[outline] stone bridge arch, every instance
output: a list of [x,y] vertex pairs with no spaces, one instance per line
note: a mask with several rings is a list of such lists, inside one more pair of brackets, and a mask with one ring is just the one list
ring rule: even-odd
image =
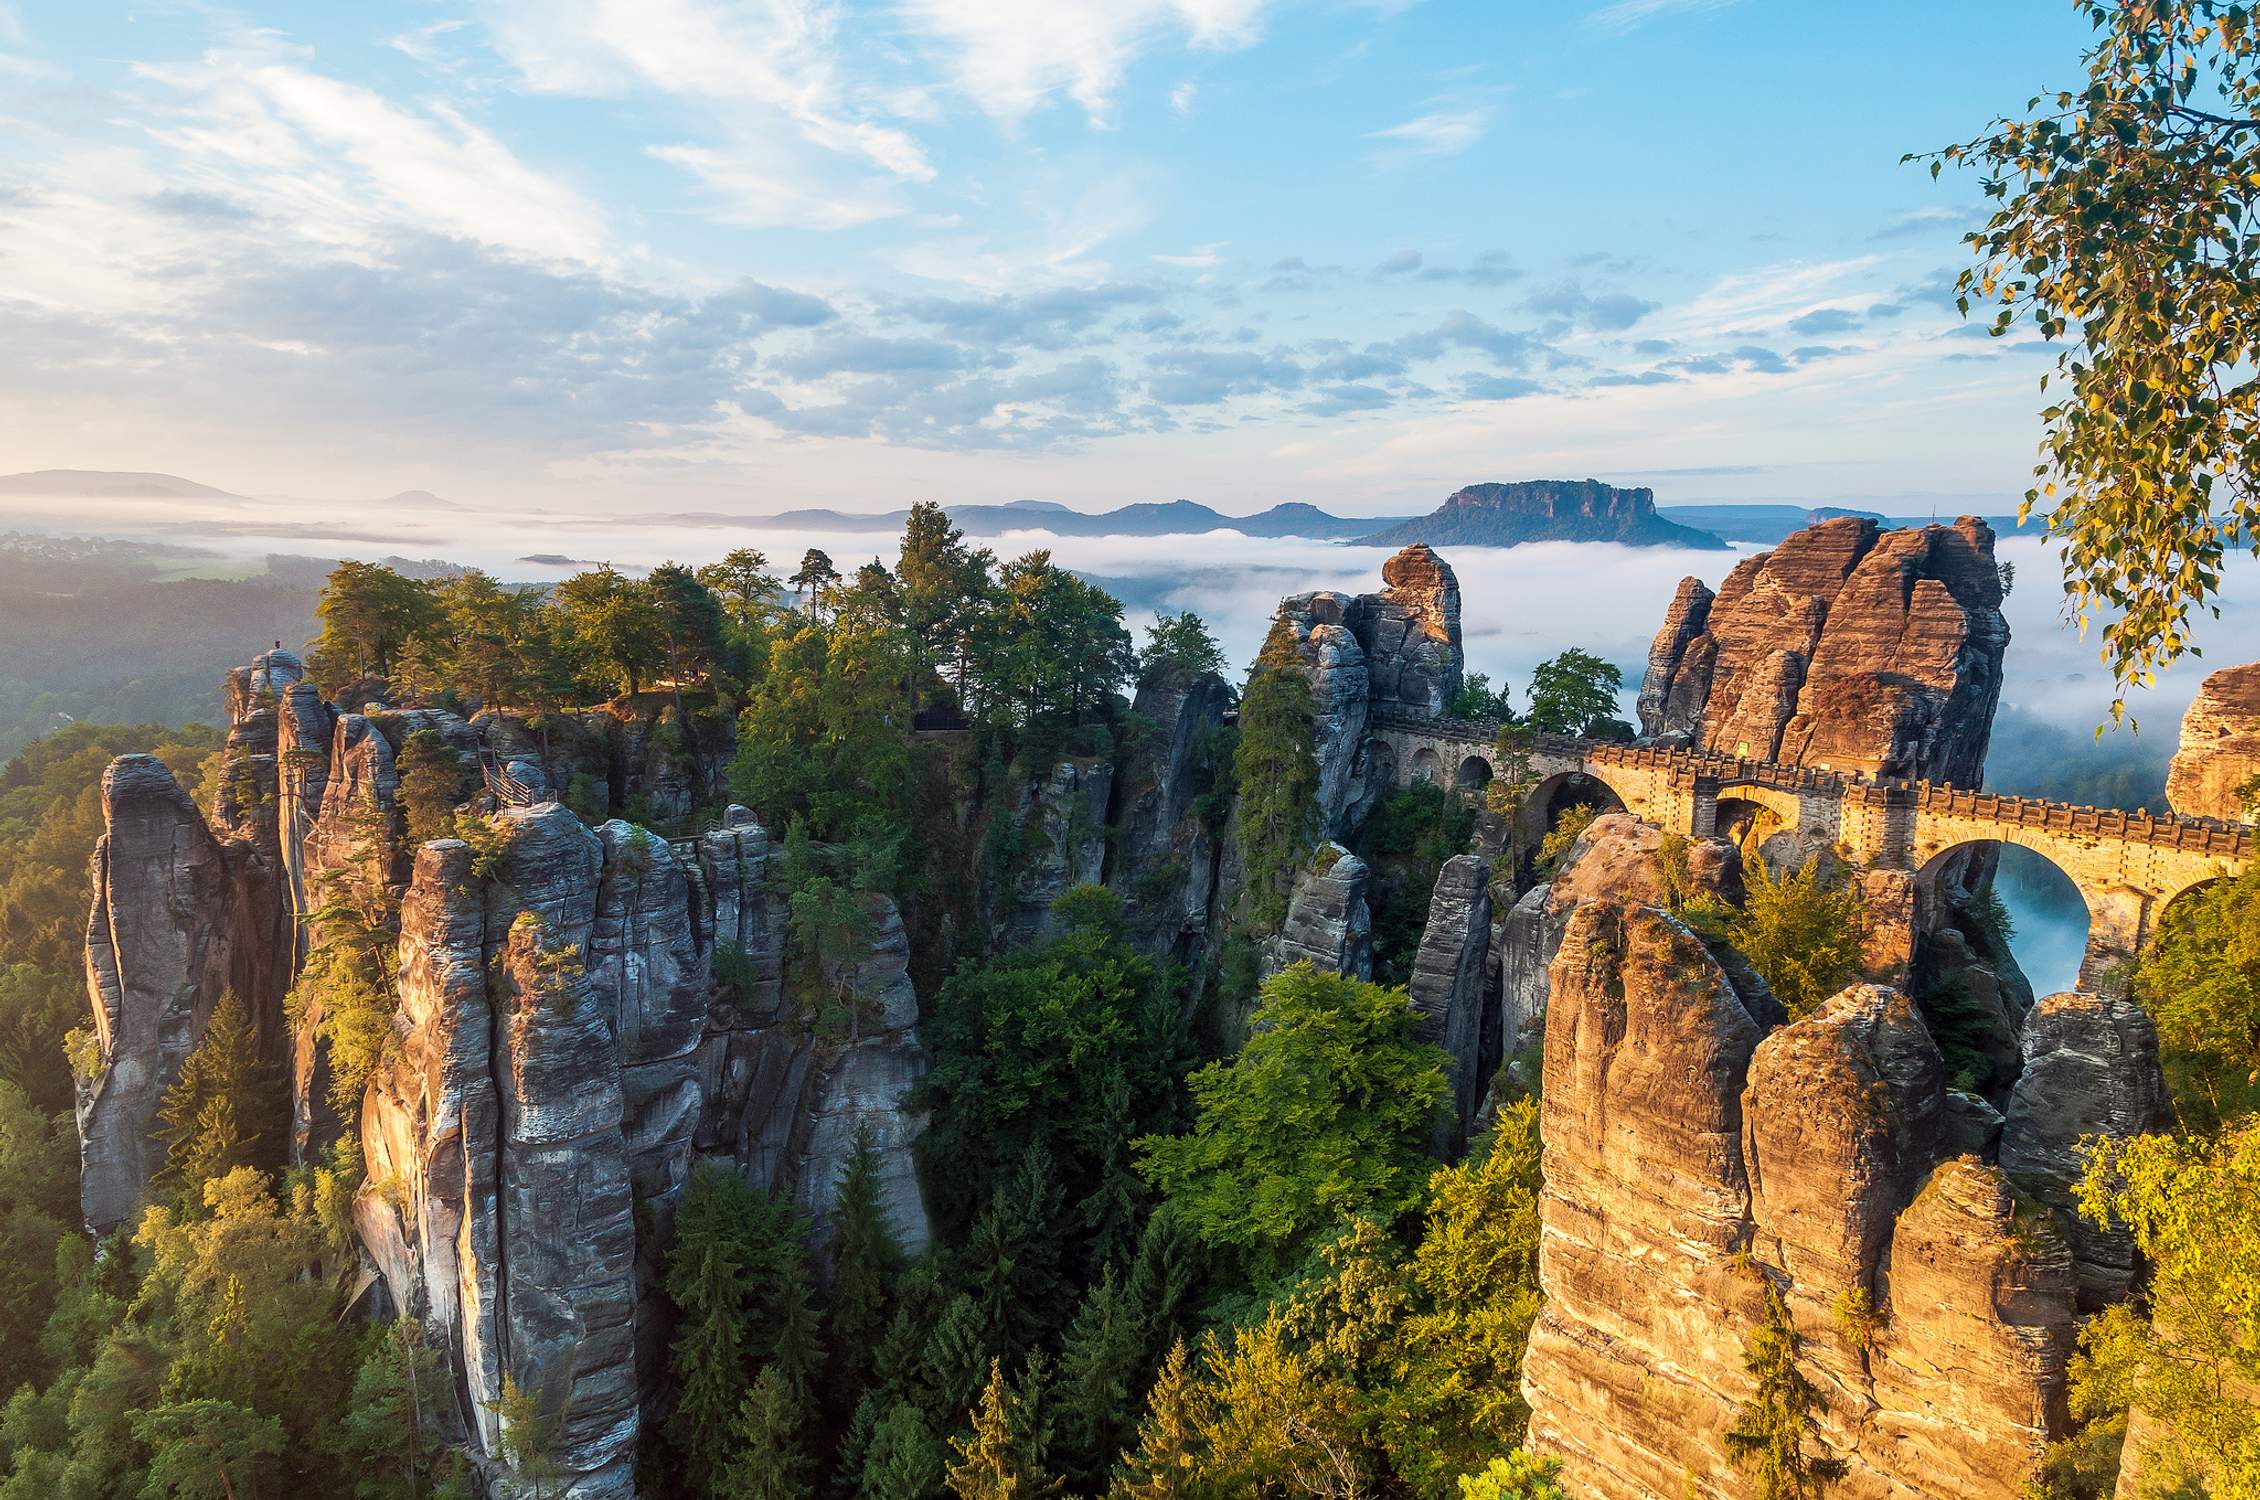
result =
[[1699,811],[1694,832],[1726,836],[1734,835],[1745,822],[1747,815],[1770,815],[1774,821],[1771,831],[1796,833],[1804,830],[1806,821],[1803,799],[1792,791],[1755,782],[1734,782],[1718,785],[1711,797],[1704,799],[1709,815],[1707,821]]
[[1600,813],[1631,811],[1617,790],[1605,779],[1578,767],[1556,769],[1545,775],[1525,793],[1516,816],[1516,837],[1523,850],[1534,850],[1569,808],[1582,801],[1593,801]]

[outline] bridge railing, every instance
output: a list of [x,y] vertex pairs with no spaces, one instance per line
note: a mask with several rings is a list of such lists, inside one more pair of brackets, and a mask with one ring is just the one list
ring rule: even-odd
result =
[[[1529,747],[1539,753],[1641,769],[1664,769],[1730,784],[1753,784],[1800,792],[1817,792],[1875,807],[1911,800],[1920,811],[2038,828],[2066,834],[2097,836],[2210,855],[2251,859],[2260,849],[2260,836],[2252,827],[2215,820],[2108,809],[1964,788],[1912,778],[1885,778],[1868,773],[1783,764],[1689,748],[1629,745],[1548,733],[1532,734]],[[1390,705],[1378,705],[1369,713],[1369,722],[1487,750],[1495,744],[1501,722],[1448,719]]]

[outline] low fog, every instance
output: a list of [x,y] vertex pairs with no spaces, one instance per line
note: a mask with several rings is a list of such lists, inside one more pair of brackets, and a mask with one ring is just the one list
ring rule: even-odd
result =
[[[874,557],[892,565],[894,541],[863,533],[734,528],[627,517],[480,511],[419,495],[338,510],[314,523],[302,503],[76,499],[66,508],[16,502],[0,510],[0,525],[198,544],[238,558],[280,553],[431,559],[481,567],[509,581],[551,581],[600,559],[633,573],[665,560],[704,562],[742,544],[763,549],[780,573],[791,573],[806,548],[823,548],[844,572]],[[2013,631],[1988,781],[2001,790],[2120,805],[2161,807],[2164,770],[2183,710],[2210,667],[2260,657],[2260,606],[2251,563],[2230,569],[2217,618],[2201,621],[2205,657],[2182,662],[2150,689],[2129,694],[2128,726],[2095,734],[2107,720],[2112,685],[2094,647],[2064,620],[2056,549],[2038,538],[2007,538],[1997,555],[2015,566],[2016,584],[2005,606]],[[1715,586],[1751,547],[1713,553],[1552,542],[1510,549],[1452,548],[1446,554],[1461,582],[1467,668],[1511,685],[1520,702],[1535,664],[1570,645],[1594,651],[1624,669],[1627,718],[1649,641],[1680,578],[1693,573]],[[1232,531],[1158,537],[1068,538],[1032,529],[987,541],[1002,558],[1040,548],[1118,594],[1139,637],[1158,611],[1192,610],[1209,623],[1235,664],[1251,660],[1280,597],[1309,589],[1375,590],[1388,549],[1295,539],[1256,540]],[[2015,947],[2041,993],[2070,984],[2084,933],[2084,910],[2043,864],[2017,856],[2005,866],[2004,891],[2020,931]]]

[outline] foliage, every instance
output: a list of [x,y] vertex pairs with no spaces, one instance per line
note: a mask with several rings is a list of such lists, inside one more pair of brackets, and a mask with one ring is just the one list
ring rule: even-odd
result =
[[1822,1392],[1796,1367],[1803,1340],[1795,1327],[1785,1300],[1769,1279],[1764,1288],[1764,1319],[1749,1337],[1744,1364],[1757,1386],[1722,1439],[1730,1462],[1737,1468],[1755,1471],[1758,1500],[1817,1500],[1827,1485],[1841,1478],[1848,1469],[1843,1460],[1807,1452],[1816,1410],[1823,1404]]
[[1448,717],[1471,722],[1513,722],[1516,718],[1508,685],[1504,682],[1494,691],[1486,674],[1472,672],[1465,674],[1461,686],[1448,703],[1445,711]]
[[242,1004],[231,989],[217,1002],[201,1037],[184,1062],[177,1080],[164,1094],[158,1110],[158,1135],[164,1143],[166,1166],[157,1179],[193,1204],[201,1199],[206,1184],[240,1169],[278,1165],[283,1147],[276,1127],[283,1117],[281,1081],[273,1068],[259,1057],[255,1039]]
[[1839,1291],[1830,1303],[1831,1316],[1847,1343],[1863,1352],[1871,1349],[1881,1324],[1881,1318],[1868,1288],[1863,1285],[1854,1285]]
[[1535,855],[1536,868],[1542,878],[1550,878],[1560,872],[1577,842],[1600,814],[1592,804],[1577,803],[1564,810],[1553,828],[1541,840]]
[[1429,781],[1390,791],[1370,813],[1359,838],[1359,848],[1371,871],[1369,886],[1375,978],[1383,983],[1403,983],[1408,979],[1427,920],[1435,883],[1444,862],[1467,849],[1474,830],[1474,810],[1467,802]]
[[1794,1019],[1803,1019],[1858,976],[1863,959],[1864,916],[1857,890],[1845,881],[1827,876],[1818,857],[1777,878],[1760,859],[1745,865],[1747,899],[1728,924],[1729,940],[1750,962]]
[[2142,1305],[2118,1304],[2092,1320],[2082,1331],[2082,1357],[2074,1367],[2074,1403],[2084,1411],[2140,1409],[2154,1433],[2144,1450],[2145,1471],[2164,1488],[2195,1480],[2188,1492],[2223,1497],[2260,1495],[2260,1116],[2247,1116],[2214,1139],[2155,1135],[2094,1142],[2078,1192],[2083,1213],[2100,1223],[2128,1227],[2152,1272]]
[[1571,648],[1538,665],[1533,672],[1527,723],[1538,732],[1586,734],[1596,722],[1615,716],[1623,676],[1620,668],[1583,649]]
[[1189,674],[1222,674],[1227,664],[1220,646],[1199,615],[1185,611],[1158,615],[1148,629],[1147,643],[1138,652],[1135,675],[1141,684],[1165,670],[1173,670]]
[[1247,925],[1258,933],[1274,931],[1285,916],[1294,878],[1321,833],[1315,741],[1316,703],[1290,625],[1276,620],[1251,674],[1241,702],[1234,775],[1240,794],[1238,810],[1241,867]]
[[87,1004],[83,979],[47,971],[28,963],[0,963],[0,1080],[13,1085],[36,1107],[49,1113],[66,1109],[73,1103],[69,1072],[62,1066],[64,1037],[85,1014]]
[[825,1311],[830,1357],[826,1377],[829,1395],[836,1411],[852,1411],[871,1379],[871,1361],[892,1313],[892,1287],[904,1257],[882,1200],[877,1142],[869,1123],[859,1124],[852,1149],[836,1181],[831,1218],[832,1271]]
[[1090,1207],[1078,1223],[1050,1227],[1092,1247],[1102,1261],[1134,1246],[1144,1197],[1129,1160],[1132,1138],[1175,1126],[1187,1042],[1173,977],[1127,944],[1120,933],[1120,899],[1098,887],[1076,887],[1057,903],[1062,927],[1049,942],[960,966],[936,999],[933,1021],[921,1029],[934,1058],[920,1093],[933,1107],[932,1125],[919,1145],[938,1218],[946,1226],[962,1225],[1035,1146],[1055,1165],[1069,1200]]
[[942,1443],[932,1435],[917,1407],[908,1401],[898,1401],[875,1426],[857,1490],[858,1500],[929,1500],[940,1492],[944,1477],[946,1456]]
[[437,627],[443,616],[432,586],[406,578],[384,565],[350,561],[340,562],[328,577],[315,610],[322,628],[307,657],[308,672],[326,692],[333,692],[359,678],[388,676],[418,636]]
[[358,1500],[418,1500],[442,1484],[466,1482],[461,1455],[445,1442],[453,1403],[444,1358],[413,1319],[400,1319],[374,1333],[356,1373],[348,1409],[340,1426],[341,1444],[355,1475],[353,1492]]
[[1494,1459],[1481,1471],[1461,1477],[1457,1482],[1461,1500],[1567,1500],[1566,1492],[1557,1484],[1561,1467],[1557,1460],[1540,1459],[1518,1449],[1506,1457]]
[[752,1384],[740,1408],[733,1429],[735,1450],[713,1491],[719,1500],[807,1500],[814,1494],[807,1475],[811,1464],[802,1449],[803,1406],[782,1370],[773,1365],[765,1368]]
[[1040,1500],[1058,1493],[1057,1481],[1045,1472],[1042,1462],[1049,1438],[1034,1391],[1007,1385],[1000,1360],[991,1362],[988,1381],[972,1417],[971,1433],[951,1442],[956,1458],[945,1475],[950,1492],[961,1500]]
[[1934,177],[1946,163],[1972,163],[1997,207],[1984,228],[1968,236],[1976,262],[1959,276],[1959,306],[1988,305],[1996,337],[2022,319],[2050,341],[2064,340],[2053,377],[2061,394],[2041,413],[2047,429],[2024,512],[2047,511],[2050,536],[2063,539],[2068,606],[2082,625],[2104,614],[2103,653],[2122,690],[2111,714],[2121,716],[2127,684],[2145,685],[2190,647],[2189,613],[2214,601],[2227,549],[2259,546],[2255,454],[2260,445],[2260,384],[2249,377],[2254,348],[2260,347],[2260,238],[2253,234],[2260,192],[2260,46],[2249,8],[2229,0],[2075,0],[2096,33],[2083,85],[2032,97],[2023,117],[1995,119],[1983,134],[1931,156]]
[[2155,938],[2136,963],[2133,990],[2157,1026],[2163,1063],[2183,1117],[2206,1127],[2260,1105],[2260,870],[2232,879],[2220,880],[2183,895],[2167,907]]
[[1435,1113],[1446,1093],[1444,1053],[1416,1039],[1405,992],[1319,971],[1304,962],[1266,983],[1247,1043],[1231,1063],[1211,1063],[1187,1079],[1196,1117],[1190,1133],[1138,1140],[1139,1171],[1165,1195],[1170,1208],[1201,1241],[1241,1256],[1260,1279],[1278,1275],[1345,1216],[1370,1212],[1393,1217],[1418,1205],[1427,1176],[1425,1146]]
[[147,1500],[234,1500],[272,1490],[280,1475],[284,1436],[280,1422],[228,1401],[204,1398],[161,1405],[131,1415],[132,1434],[151,1451],[146,1479],[140,1493]]

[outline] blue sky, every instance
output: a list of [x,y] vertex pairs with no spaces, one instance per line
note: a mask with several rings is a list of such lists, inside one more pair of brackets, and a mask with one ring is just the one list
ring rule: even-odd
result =
[[1583,474],[1657,487],[1659,499],[1754,498],[1995,507],[2021,491],[2035,455],[2042,351],[1960,326],[1947,289],[1979,201],[1975,182],[1898,164],[2075,75],[2085,32],[2066,0],[1817,5],[1782,0],[1412,0],[969,0],[118,6],[0,0],[0,465],[163,469],[243,492],[350,501],[417,486],[455,497],[627,511],[1043,497],[1091,506],[1186,495],[1234,511],[1297,498],[1367,514],[1425,508],[1463,482]]

